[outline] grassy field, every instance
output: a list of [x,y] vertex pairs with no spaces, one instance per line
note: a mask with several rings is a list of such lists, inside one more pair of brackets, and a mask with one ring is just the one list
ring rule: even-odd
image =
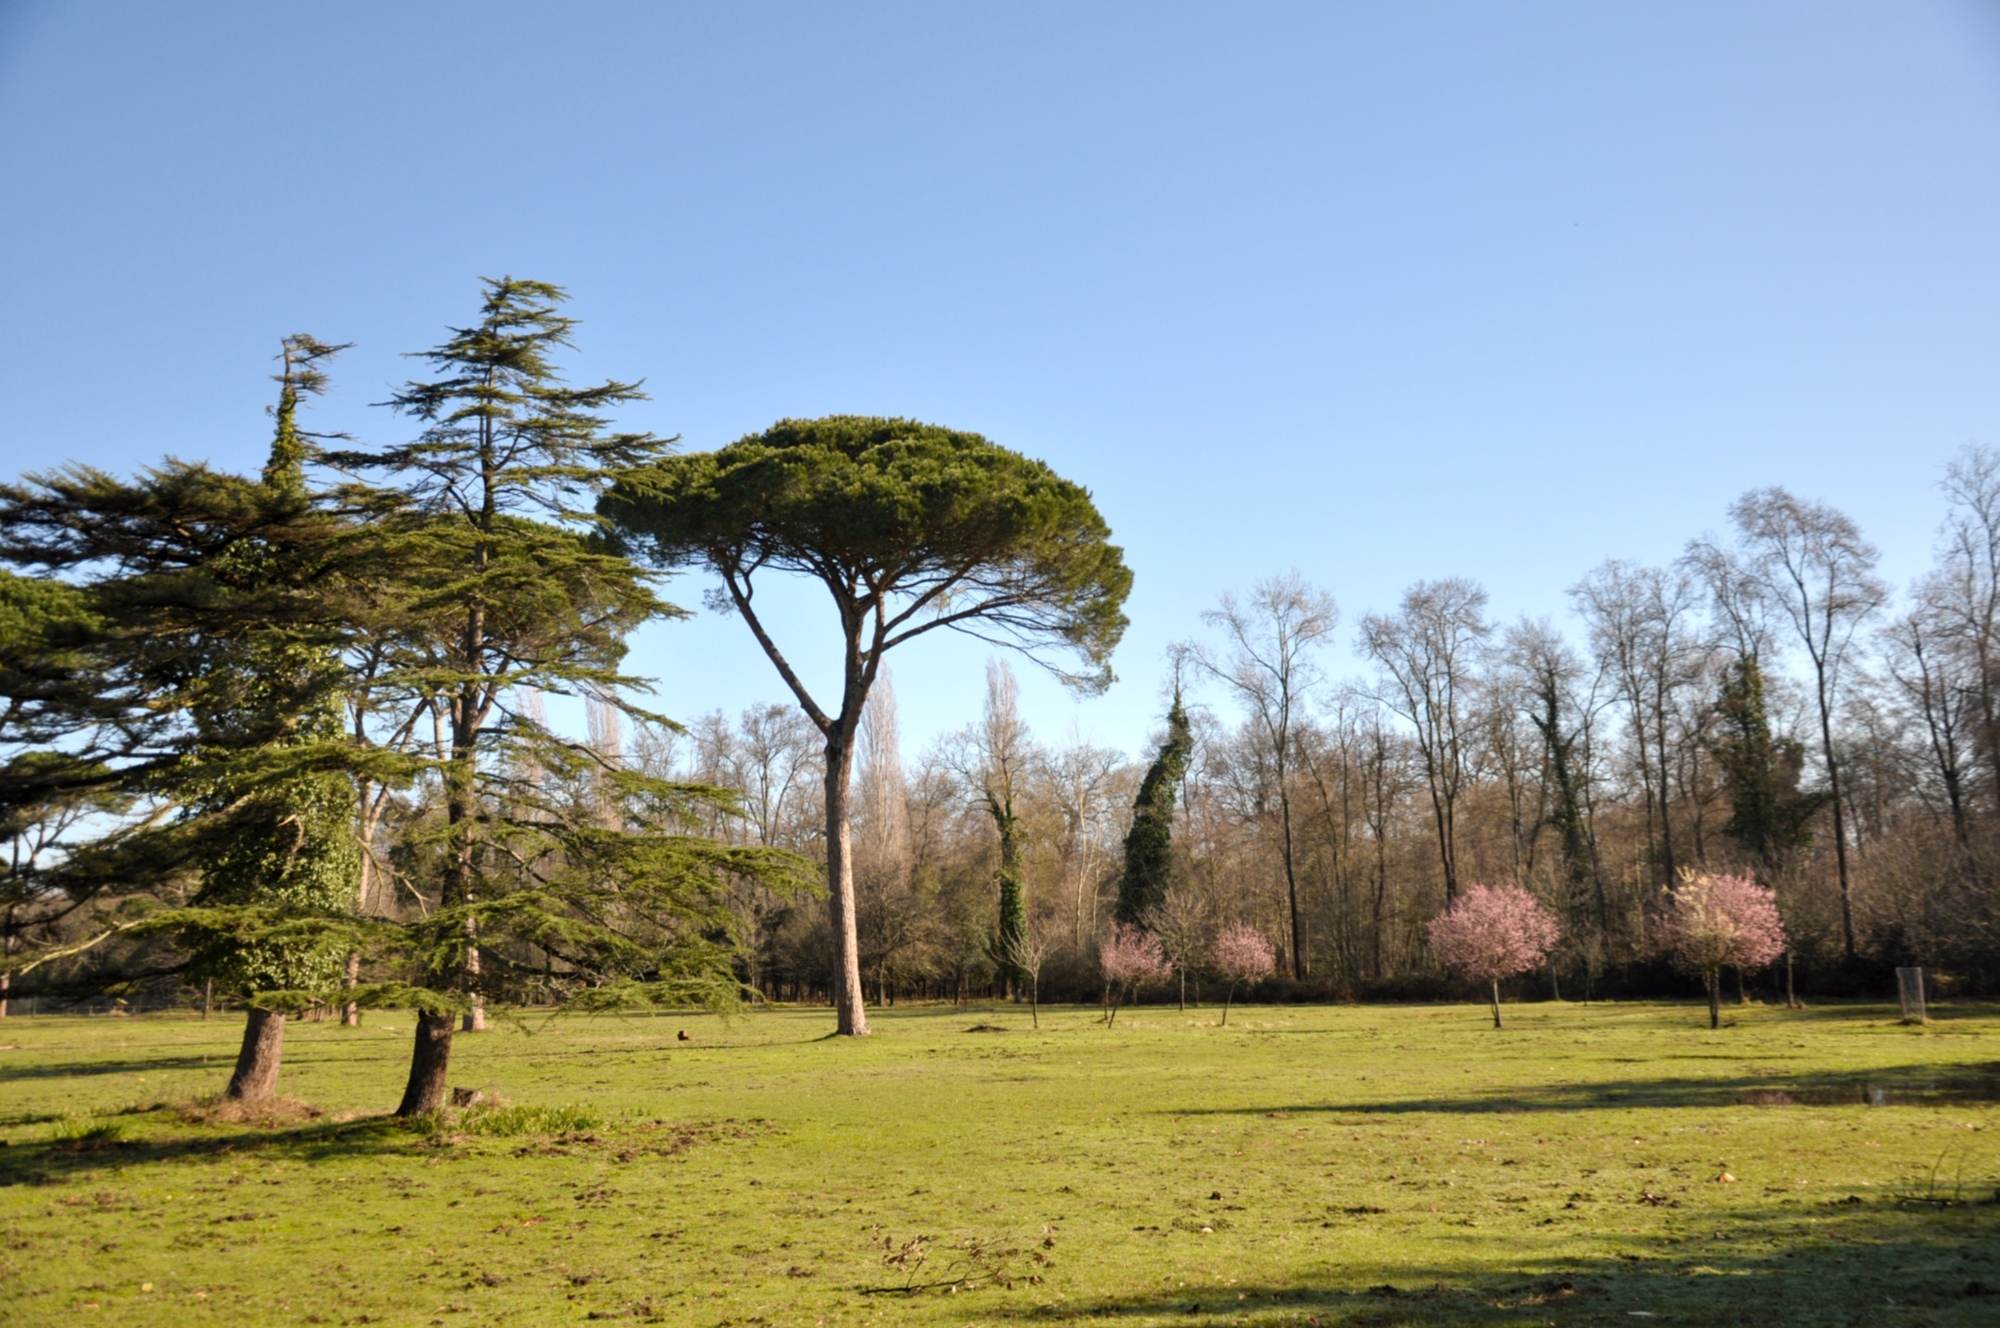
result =
[[1716,1033],[1693,1005],[1512,1006],[1504,1033],[1478,1007],[1240,1008],[1218,1029],[1214,1011],[1128,1010],[1109,1031],[1088,1010],[1045,1010],[1040,1031],[1015,1007],[877,1011],[875,1038],[836,1043],[826,1011],[770,1011],[740,1018],[535,1019],[458,1041],[452,1079],[513,1104],[411,1128],[381,1118],[403,1083],[411,1020],[378,1013],[360,1030],[305,1023],[289,1030],[285,1089],[324,1113],[308,1119],[223,1123],[190,1105],[224,1084],[240,1024],[181,1016],[8,1019],[0,1030],[0,1318],[6,1324],[551,1324],[603,1318],[708,1325],[1004,1324],[1045,1320],[1127,1324],[2000,1323],[2000,1009],[1946,1006],[1928,1029],[1900,1028],[1885,1007],[1742,1008]]

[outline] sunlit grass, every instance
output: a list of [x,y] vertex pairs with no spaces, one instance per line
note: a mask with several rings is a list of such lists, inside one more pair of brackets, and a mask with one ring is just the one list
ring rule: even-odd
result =
[[312,1105],[236,1122],[189,1104],[220,1089],[235,1053],[233,1019],[9,1019],[0,1040],[0,1321],[29,1324],[556,1323],[595,1317],[691,1324],[999,1323],[1040,1319],[1129,1324],[1504,1324],[1672,1322],[1973,1324],[2000,1321],[2000,1010],[1946,1007],[1928,1029],[1899,1027],[1890,1007],[1730,1008],[1733,1026],[1711,1033],[1693,1005],[1511,1006],[1501,1033],[1473,1006],[1237,1008],[1223,1030],[1213,1010],[1128,1009],[1108,1031],[1089,1009],[1044,1009],[1039,1031],[1013,1006],[875,1010],[875,1038],[833,1041],[824,1010],[770,1011],[738,1018],[533,1019],[457,1041],[452,1084],[486,1091],[487,1102],[411,1125],[386,1120],[407,1063],[409,1020],[375,1014],[364,1028],[294,1024],[283,1091]]

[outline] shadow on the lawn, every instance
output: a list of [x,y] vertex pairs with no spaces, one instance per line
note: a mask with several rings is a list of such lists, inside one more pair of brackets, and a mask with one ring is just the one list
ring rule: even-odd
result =
[[1600,1080],[1467,1095],[1383,1101],[1276,1103],[1227,1108],[1162,1109],[1172,1115],[1251,1115],[1325,1113],[1360,1114],[1441,1112],[1452,1113],[1527,1113],[1541,1111],[1580,1111],[1635,1107],[1806,1106],[1921,1106],[2000,1101],[2000,1062],[1952,1066],[1921,1064],[1810,1074]]
[[[1870,1204],[1760,1210],[1732,1217],[1723,1225],[1730,1239],[1711,1227],[1678,1235],[1622,1239],[1628,1248],[1615,1255],[1549,1260],[1537,1267],[1501,1273],[1398,1264],[1392,1274],[1362,1269],[1289,1284],[1219,1282],[1211,1278],[1140,1294],[979,1308],[977,1319],[1093,1321],[1154,1318],[1183,1323],[1366,1325],[1513,1323],[1583,1324],[1658,1320],[1709,1323],[1989,1323],[2000,1319],[2000,1227],[1994,1204],[1946,1208],[1906,1199]],[[1162,1268],[1180,1263],[1175,1251],[1162,1250]],[[1198,1242],[1208,1238],[1175,1234],[1173,1242]],[[1800,1224],[1815,1218],[1809,1237]]]
[[[24,1143],[17,1141],[0,1152],[0,1186],[51,1183],[73,1174],[230,1155],[279,1155],[306,1161],[336,1157],[410,1152],[432,1147],[432,1137],[423,1125],[383,1115],[276,1126],[193,1127],[146,1120],[152,1111],[132,1111],[98,1118],[101,1124],[79,1136]],[[163,1130],[167,1133],[140,1134],[143,1129]]]

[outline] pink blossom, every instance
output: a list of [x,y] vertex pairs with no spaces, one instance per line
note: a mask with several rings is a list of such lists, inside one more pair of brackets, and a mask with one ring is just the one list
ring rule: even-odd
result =
[[1502,1028],[1498,981],[1539,966],[1561,937],[1557,919],[1526,890],[1518,886],[1471,885],[1448,911],[1428,923],[1431,946],[1443,964],[1465,976],[1488,982],[1495,1028]]
[[1429,923],[1431,947],[1445,966],[1471,979],[1493,982],[1538,967],[1561,937],[1557,919],[1526,890],[1518,886],[1471,885],[1452,908]]
[[[1107,1004],[1115,993],[1121,997],[1140,982],[1165,977],[1171,969],[1158,939],[1140,927],[1115,922],[1109,934],[1099,945],[1100,968],[1105,980]],[[1116,1022],[1117,1004],[1111,1004],[1106,1026]]]
[[1110,934],[1101,942],[1099,953],[1100,967],[1106,982],[1116,987],[1128,987],[1145,980],[1164,977],[1170,969],[1158,939],[1140,927],[1114,922]]
[[1219,975],[1231,984],[1255,982],[1268,977],[1276,970],[1275,950],[1270,941],[1248,924],[1237,923],[1225,930],[1214,942],[1209,953],[1210,966]]
[[1225,1027],[1235,987],[1239,984],[1258,981],[1268,977],[1275,971],[1276,961],[1274,947],[1263,935],[1247,924],[1235,923],[1214,941],[1209,954],[1210,966],[1229,983],[1221,1022]]
[[1660,946],[1680,968],[1701,974],[1708,992],[1712,1027],[1719,1027],[1720,970],[1726,965],[1748,970],[1763,967],[1782,955],[1787,942],[1773,891],[1760,886],[1749,875],[1711,875],[1690,873],[1685,876],[1657,921],[1656,934]]

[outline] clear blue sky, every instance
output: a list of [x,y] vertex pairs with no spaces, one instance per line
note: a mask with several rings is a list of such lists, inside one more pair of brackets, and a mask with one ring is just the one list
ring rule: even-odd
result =
[[[1779,482],[1850,511],[1904,582],[1928,559],[1940,463],[1967,441],[2000,441],[2000,13],[1975,3],[1551,4],[42,4],[0,0],[0,468],[11,472],[73,458],[124,470],[169,452],[248,469],[264,451],[270,357],[285,332],[355,341],[320,421],[384,441],[407,427],[373,403],[411,368],[397,359],[472,316],[478,275],[510,273],[566,283],[583,324],[576,376],[646,377],[654,399],[626,420],[710,448],[787,415],[893,412],[981,431],[1092,487],[1138,575],[1115,690],[1077,709],[1054,685],[1023,678],[1035,726],[1136,749],[1156,715],[1161,652],[1223,591],[1291,567],[1336,594],[1347,613],[1339,670],[1354,621],[1417,578],[1469,574],[1489,587],[1497,616],[1561,611],[1566,587],[1605,556],[1665,561],[1748,487]],[[660,705],[681,715],[783,696],[740,624],[707,619],[646,632],[635,663],[663,680]],[[982,691],[982,647],[923,644],[896,664],[907,746],[970,718]],[[826,609],[802,596],[784,625],[795,640],[826,639]]]

